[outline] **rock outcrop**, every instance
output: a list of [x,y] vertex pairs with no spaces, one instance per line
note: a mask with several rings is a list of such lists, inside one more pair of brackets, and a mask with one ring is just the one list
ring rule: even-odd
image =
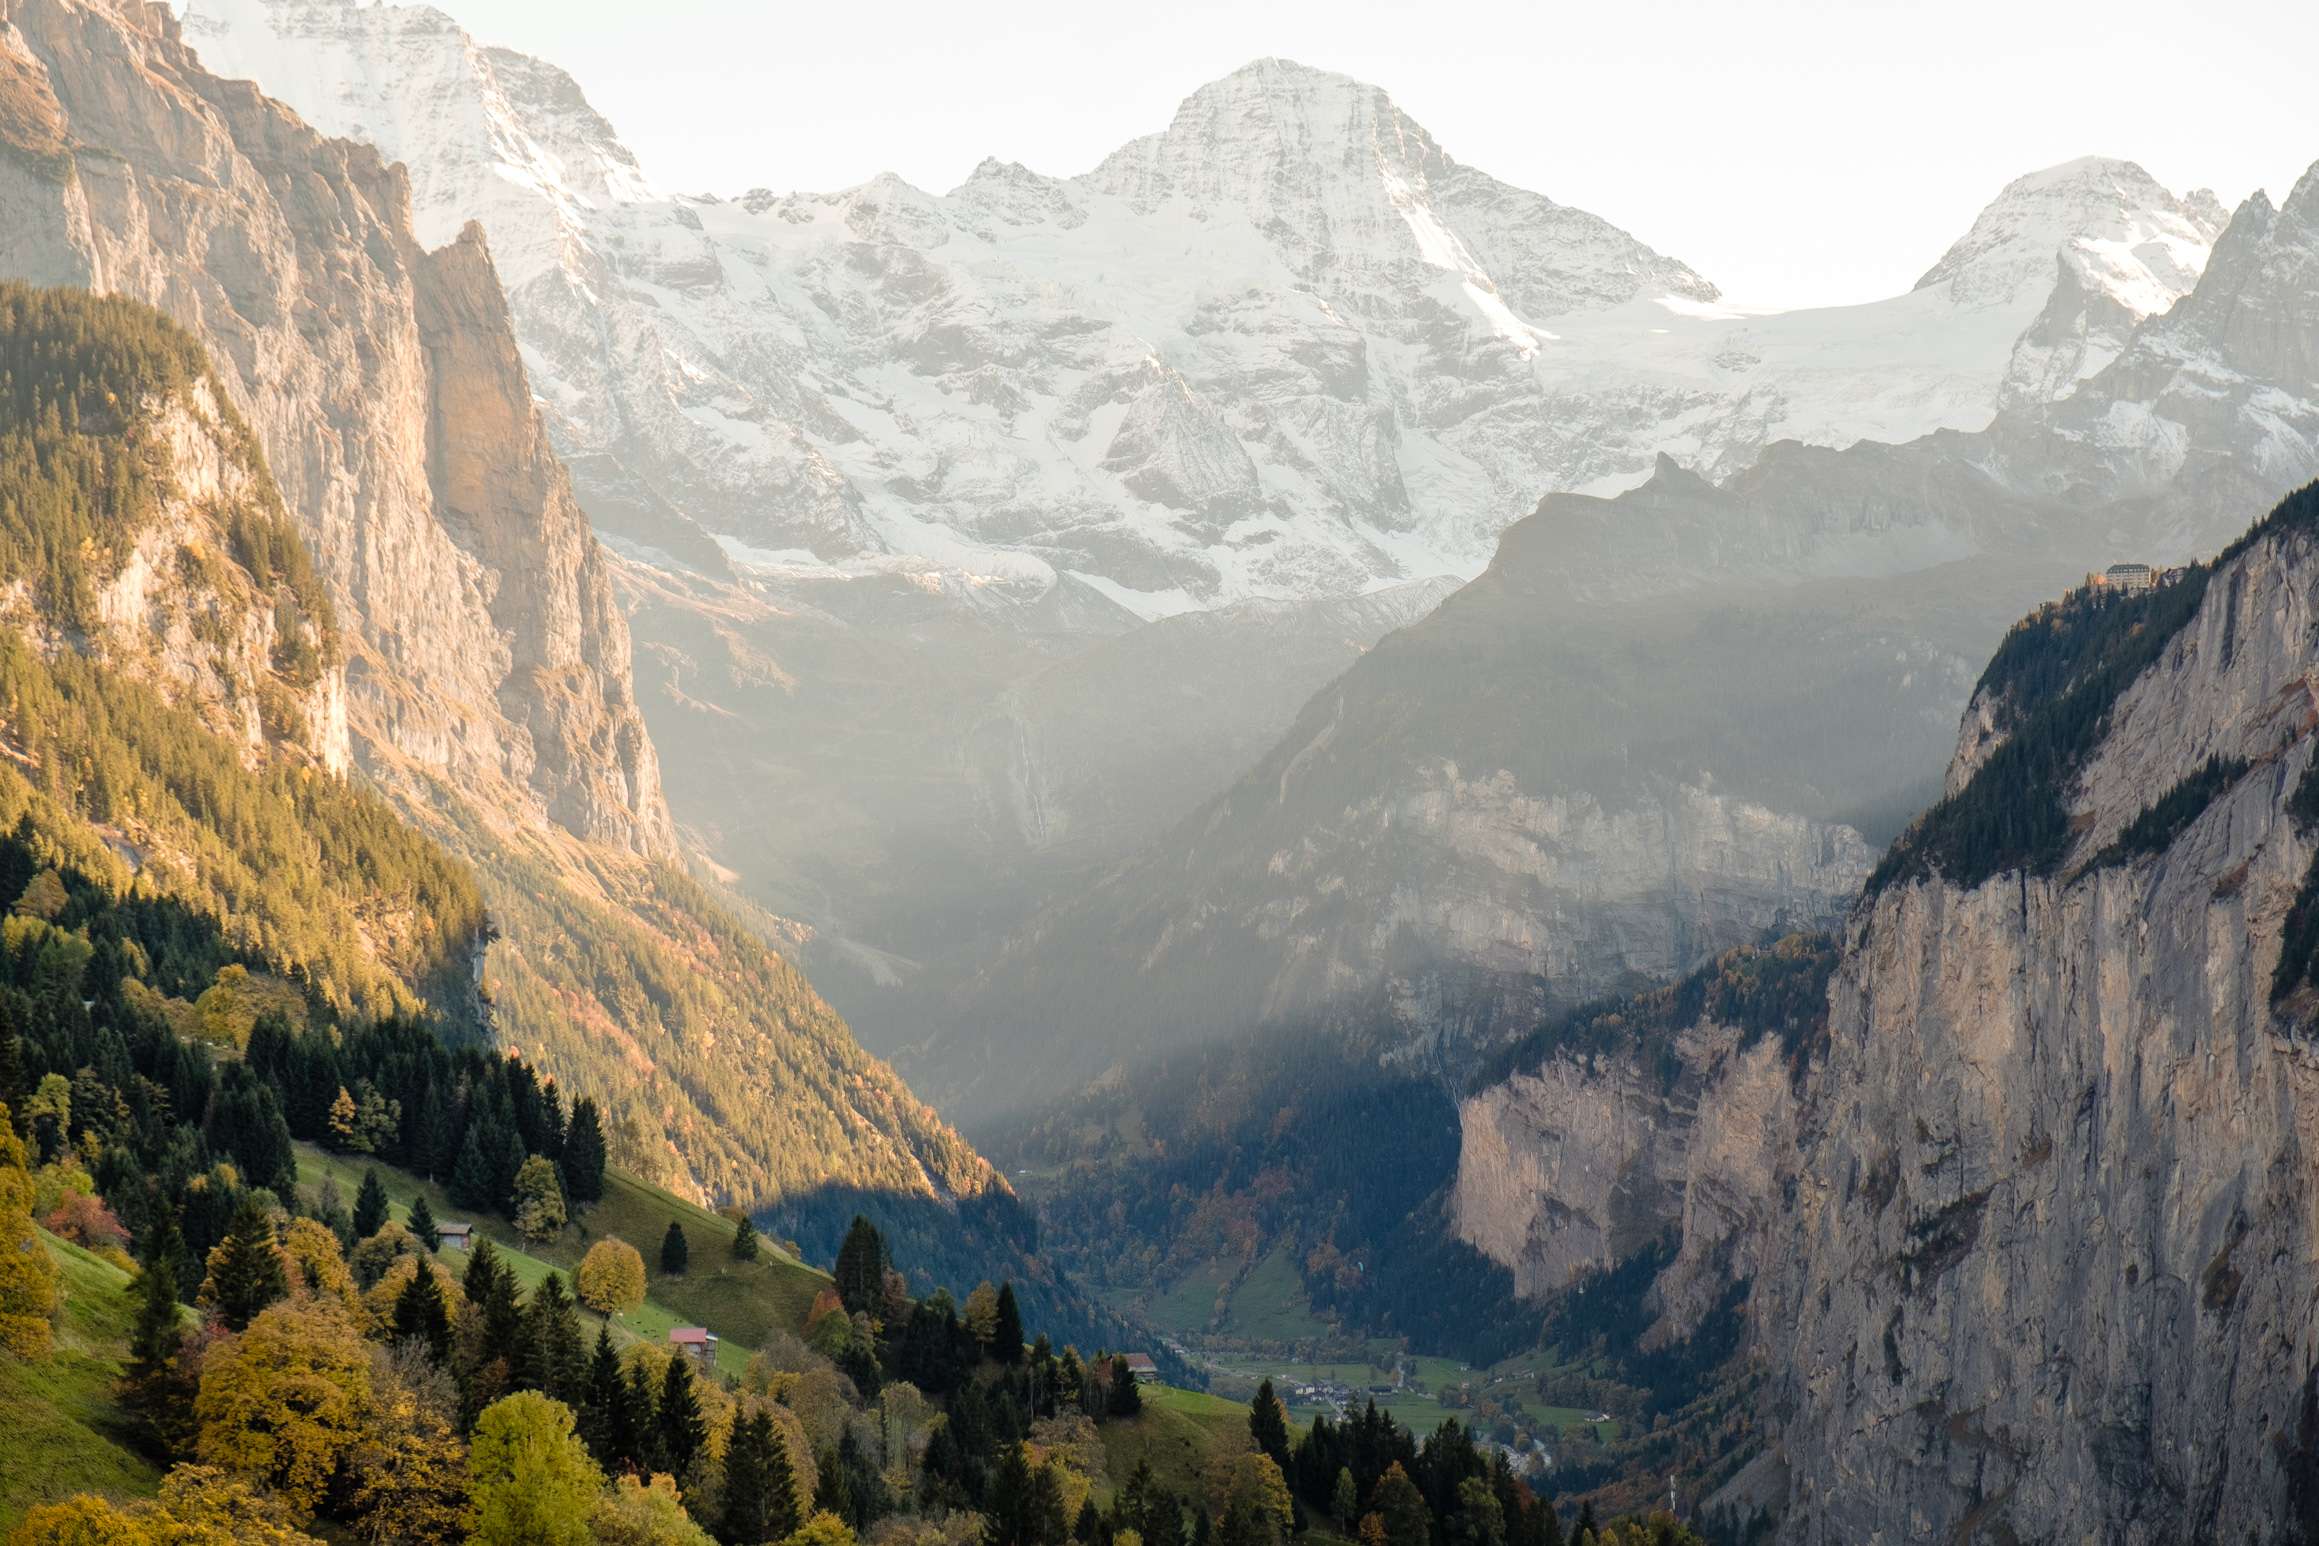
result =
[[[321,755],[339,746],[421,829],[471,863],[494,928],[475,980],[491,1003],[490,1031],[568,1089],[597,1097],[619,1161],[692,1197],[749,1204],[808,1239],[864,1189],[956,1222],[961,1199],[1008,1207],[1005,1182],[854,1039],[768,937],[680,872],[654,751],[630,685],[628,634],[602,554],[547,438],[482,230],[468,226],[430,252],[414,232],[408,178],[367,146],[323,137],[251,83],[218,79],[196,60],[168,7],[127,0],[0,0],[0,275],[148,301],[204,343],[223,394],[247,426],[324,583],[341,639],[344,691],[307,712]],[[120,633],[151,631],[154,650],[198,698],[208,663],[173,643],[195,595],[167,585],[158,548],[108,596]]]
[[183,44],[166,8],[88,0],[12,0],[0,14],[0,121],[11,133],[0,163],[0,271],[37,283],[72,284],[149,301],[201,335],[328,578],[349,638],[348,701],[358,754],[377,773],[443,779],[507,808],[551,815],[581,837],[649,855],[668,852],[671,839],[653,754],[628,682],[626,636],[590,533],[545,443],[479,236],[427,255],[411,233],[407,179],[366,147],[322,139],[253,87],[211,77]]
[[[2299,800],[2319,744],[2319,493],[2306,489],[2204,581],[2204,602],[2108,710],[2099,744],[2061,795],[2073,837],[2051,871],[1928,877],[1887,885],[1854,916],[1831,996],[1831,1046],[1806,1117],[1795,1199],[1755,1293],[1756,1334],[1779,1389],[1796,1538],[1812,1541],[1898,1540],[2004,1529],[2023,1540],[2295,1539],[2287,1476],[2319,1451],[2305,1396],[2319,1367],[2319,1236],[2309,1207],[2319,1141],[2319,1065],[2306,998],[2278,998],[2283,934],[2309,894],[2315,840]],[[2229,770],[2219,791],[2156,850],[2106,854],[2127,827],[2216,758]]]

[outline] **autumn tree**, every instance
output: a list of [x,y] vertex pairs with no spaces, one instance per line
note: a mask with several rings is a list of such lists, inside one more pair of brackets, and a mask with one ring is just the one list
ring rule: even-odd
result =
[[1425,1499],[1400,1463],[1396,1461],[1388,1467],[1375,1486],[1372,1499],[1373,1512],[1380,1518],[1387,1546],[1430,1546],[1431,1522]]
[[606,1317],[634,1308],[644,1301],[646,1286],[645,1266],[639,1252],[618,1237],[608,1235],[592,1244],[582,1259],[578,1273],[578,1293],[581,1302]]
[[540,1155],[532,1155],[524,1161],[514,1185],[515,1225],[525,1240],[538,1244],[553,1240],[566,1224],[566,1209],[553,1162]]
[[571,1409],[538,1391],[523,1391],[503,1398],[482,1411],[477,1421],[469,1452],[469,1539],[478,1546],[588,1546],[592,1538],[588,1522],[602,1485],[602,1474],[577,1438]]
[[[672,1477],[657,1474],[648,1483],[623,1474],[595,1504],[590,1520],[596,1546],[714,1546],[714,1539],[688,1514]],[[746,1537],[751,1543],[771,1537]],[[727,1540],[745,1539],[727,1536]]]
[[[363,1434],[347,1459],[350,1511],[357,1534],[375,1546],[451,1546],[464,1540],[469,1499],[465,1449],[447,1421],[397,1378],[376,1381],[374,1407]],[[413,1282],[432,1281],[432,1274],[421,1273]]]
[[370,1358],[351,1320],[337,1305],[285,1303],[264,1310],[241,1335],[212,1349],[204,1363],[195,1413],[198,1425],[196,1453],[202,1461],[248,1477],[284,1495],[305,1518],[310,1516],[343,1459],[362,1435],[372,1395]]
[[28,1172],[26,1148],[17,1136],[6,1106],[0,1103],[0,1349],[27,1359],[47,1358],[52,1346],[51,1318],[59,1301],[60,1271],[40,1239],[32,1218],[33,1186]]

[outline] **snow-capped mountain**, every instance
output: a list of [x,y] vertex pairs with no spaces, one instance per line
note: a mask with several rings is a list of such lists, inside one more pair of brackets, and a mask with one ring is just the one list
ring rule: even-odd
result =
[[[1258,598],[1343,595],[1418,576],[1477,573],[1505,527],[1556,488],[1608,493],[1641,481],[1661,454],[1721,475],[1783,437],[1830,445],[1984,426],[2003,400],[2061,395],[2113,355],[2126,327],[2187,290],[2220,223],[2211,195],[2179,201],[2129,162],[2079,161],[2011,184],[1912,293],[1870,305],[1755,316],[1725,308],[1706,279],[1599,219],[1458,164],[1378,88],[1280,60],[1262,60],[1193,93],[1169,125],[1071,179],[992,161],[941,197],[886,176],[833,195],[662,196],[561,71],[475,42],[439,10],[332,0],[191,0],[186,30],[213,68],[251,75],[327,130],[370,141],[409,164],[421,233],[445,240],[471,217],[490,231],[537,386],[597,521],[640,546],[776,573],[905,569],[1021,601],[1072,575],[1140,617]],[[2057,288],[2077,297],[2068,317],[2050,315]]]

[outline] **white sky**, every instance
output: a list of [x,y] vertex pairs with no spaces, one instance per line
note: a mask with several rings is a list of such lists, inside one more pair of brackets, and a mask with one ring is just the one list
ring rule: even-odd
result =
[[2279,199],[2319,153],[2319,4],[2286,0],[2065,5],[2042,0],[1782,3],[1382,4],[1364,0],[1173,0],[1160,4],[1033,0],[999,9],[949,3],[762,4],[712,0],[436,0],[479,38],[541,56],[570,69],[661,185],[679,191],[833,190],[889,169],[934,192],[952,188],[987,154],[1060,175],[1084,171],[1125,140],[1163,127],[1185,94],[1256,57],[1279,55],[1379,83],[1459,161],[1603,216],[1700,270],[1737,301],[1789,305],[1870,299],[1906,289],[2008,179],[2085,153],[2132,157],[2180,192],[2205,183],[2232,205],[2258,185]]

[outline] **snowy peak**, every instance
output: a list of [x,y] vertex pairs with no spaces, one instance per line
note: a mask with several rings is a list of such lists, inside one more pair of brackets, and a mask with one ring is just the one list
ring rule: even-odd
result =
[[416,233],[428,248],[449,244],[471,218],[486,225],[497,265],[511,289],[570,261],[587,211],[657,197],[638,163],[568,73],[526,55],[479,45],[448,15],[434,7],[353,3],[349,0],[187,0],[182,30],[207,67],[221,76],[250,78],[285,99],[324,132],[365,142],[410,168]]
[[1520,321],[1666,294],[1711,300],[1717,290],[1697,274],[1596,217],[1498,182],[1457,163],[1379,87],[1286,60],[1264,58],[1201,88],[1183,102],[1167,130],[1130,142],[1080,181],[1088,189],[1117,197],[1144,216],[1174,209],[1199,222],[1239,212],[1308,279],[1368,275],[1393,265],[1452,274],[1495,331],[1529,353],[1539,337]]
[[1914,288],[1942,287],[1962,306],[2003,306],[2052,289],[2058,260],[2085,290],[2113,301],[2137,319],[2162,312],[2194,285],[2223,223],[2213,193],[2179,199],[2135,162],[2088,156],[2035,172],[2010,182]]

